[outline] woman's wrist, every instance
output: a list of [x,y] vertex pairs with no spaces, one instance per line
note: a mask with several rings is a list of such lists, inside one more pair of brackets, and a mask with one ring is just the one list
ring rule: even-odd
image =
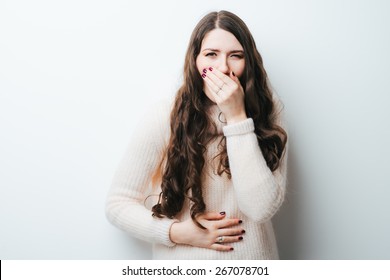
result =
[[181,223],[179,222],[174,222],[171,226],[170,228],[169,235],[170,240],[174,243],[178,244],[182,243],[181,236],[182,238],[181,229]]
[[226,120],[228,125],[236,123],[243,121],[247,119],[247,116],[245,112],[244,112],[240,114],[232,117],[227,118],[227,120]]

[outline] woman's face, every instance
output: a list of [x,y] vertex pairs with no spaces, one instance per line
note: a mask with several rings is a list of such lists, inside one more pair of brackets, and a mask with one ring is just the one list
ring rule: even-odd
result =
[[[227,76],[233,71],[235,75],[239,78],[241,77],[244,71],[245,65],[244,51],[242,46],[233,34],[222,29],[217,28],[212,30],[206,34],[202,42],[201,49],[199,54],[196,59],[196,66],[201,76],[203,69],[211,67],[216,68]],[[210,92],[208,92],[208,88],[204,87],[204,91],[205,93],[211,101],[215,102]]]

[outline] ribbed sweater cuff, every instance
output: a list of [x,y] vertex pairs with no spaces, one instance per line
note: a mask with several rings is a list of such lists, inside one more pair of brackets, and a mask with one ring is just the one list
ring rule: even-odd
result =
[[254,123],[252,118],[249,118],[245,120],[240,122],[229,125],[224,126],[223,129],[224,135],[227,137],[236,135],[240,135],[249,133],[254,131]]
[[159,222],[159,227],[156,228],[155,235],[156,241],[159,243],[161,243],[169,247],[172,247],[176,245],[176,243],[172,242],[169,237],[170,227],[171,227],[173,223],[178,222],[178,220],[174,220],[166,218],[164,218],[160,221]]

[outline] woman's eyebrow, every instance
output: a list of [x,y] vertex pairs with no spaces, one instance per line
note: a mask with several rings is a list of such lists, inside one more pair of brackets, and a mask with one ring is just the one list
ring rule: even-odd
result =
[[[206,48],[201,51],[209,51],[220,52],[220,50],[218,49],[208,48]],[[229,51],[229,53],[244,53],[244,51],[242,50],[233,50]]]
[[221,50],[210,48],[206,48],[201,51],[213,51],[218,52]]

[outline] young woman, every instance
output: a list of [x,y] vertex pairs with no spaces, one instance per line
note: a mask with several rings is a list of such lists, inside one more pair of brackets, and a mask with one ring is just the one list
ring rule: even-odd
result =
[[[183,83],[177,93],[173,104],[159,105],[152,109],[142,121],[142,125],[136,133],[116,174],[107,200],[106,211],[108,218],[113,224],[139,238],[153,243],[153,254],[155,259],[278,259],[278,254],[271,219],[284,201],[286,183],[287,135],[281,122],[281,105],[275,95],[271,92],[261,58],[249,30],[242,20],[228,11],[211,12],[201,20],[193,31],[185,59]],[[150,203],[154,196],[155,201]]]

